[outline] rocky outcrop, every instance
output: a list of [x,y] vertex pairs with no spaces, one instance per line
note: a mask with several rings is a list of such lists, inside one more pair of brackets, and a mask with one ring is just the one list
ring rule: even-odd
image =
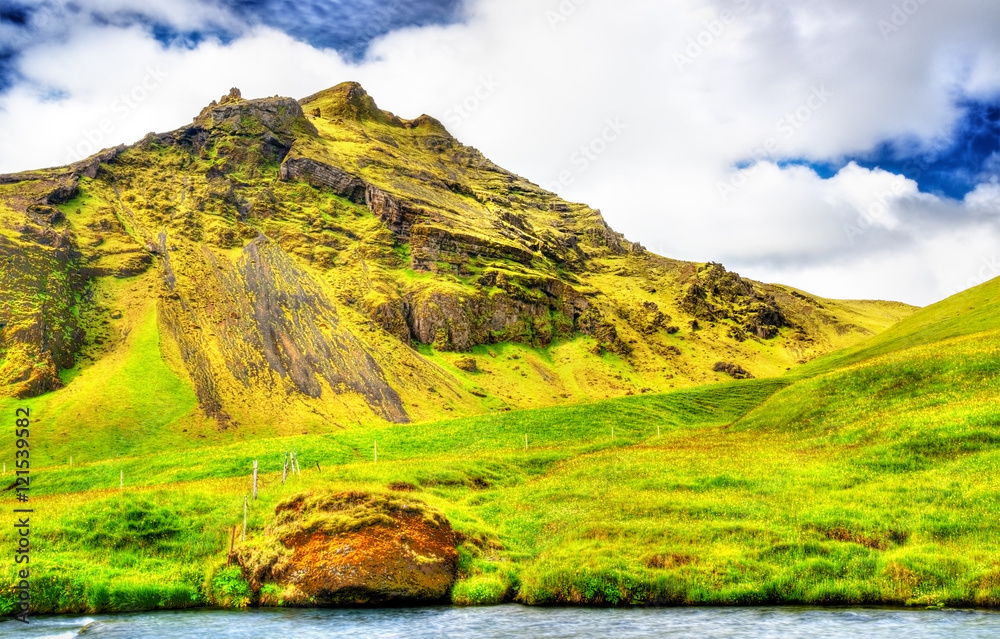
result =
[[395,197],[372,185],[367,185],[365,195],[365,202],[370,211],[389,227],[402,243],[408,242],[410,238],[410,230],[416,220],[420,217],[426,216],[426,212],[419,208],[405,201]]
[[345,82],[299,100],[300,104],[318,117],[329,119],[335,119],[340,118],[359,121],[372,121],[402,128],[406,128],[406,123],[398,117],[391,113],[380,109],[375,102],[358,82]]
[[298,135],[318,135],[317,130],[306,117],[296,100],[278,97],[249,100],[243,100],[236,88],[218,103],[214,102],[203,109],[190,126],[165,134],[148,136],[138,146],[148,149],[160,144],[176,145],[189,150],[206,159],[215,156],[214,170],[223,175],[238,171],[249,177],[260,176],[266,167],[280,164],[291,148]]
[[471,291],[431,285],[420,287],[405,296],[373,295],[365,299],[363,308],[376,323],[408,344],[414,342],[432,345],[436,350],[466,352],[476,345],[509,342],[516,342],[543,348],[558,339],[567,339],[579,332],[597,339],[595,350],[598,354],[608,351],[627,357],[633,350],[620,336],[613,323],[573,287],[558,279],[512,273],[489,268],[477,281],[477,288]]
[[358,204],[366,204],[366,185],[360,179],[332,166],[311,159],[300,157],[287,157],[281,166],[279,176],[283,181],[302,181],[316,188],[331,190],[338,195]]
[[589,306],[587,300],[572,287],[554,278],[532,277],[491,269],[478,279],[478,288],[468,293],[444,287],[430,286],[416,290],[404,301],[408,311],[408,322],[414,341],[433,345],[440,351],[467,351],[474,345],[513,341],[544,347],[559,337],[570,337],[577,328],[577,320]]
[[748,280],[743,279],[736,273],[727,271],[721,264],[710,263],[701,268],[689,285],[680,302],[681,309],[700,320],[709,321],[731,320],[736,324],[730,331],[730,337],[738,341],[745,341],[749,334],[761,339],[769,339],[776,336],[781,328],[789,325],[782,310],[773,297]]
[[105,149],[85,159],[65,167],[36,171],[30,171],[0,175],[0,185],[18,184],[20,193],[8,199],[7,203],[17,210],[28,212],[35,206],[47,207],[66,203],[79,194],[79,177],[95,178],[102,163],[111,162],[127,148],[123,144],[116,147]]
[[529,266],[536,255],[522,245],[503,243],[470,233],[458,231],[428,224],[418,224],[410,228],[410,243],[413,269],[429,270],[435,262],[451,263],[459,266],[473,257],[505,259]]
[[[435,224],[436,217],[422,207],[365,182],[359,178],[328,164],[290,154],[281,165],[279,176],[284,181],[302,181],[316,188],[329,190],[357,204],[363,204],[391,230],[399,244],[409,244],[411,251],[411,266],[417,270],[432,270],[437,262],[449,263],[458,267],[474,257],[508,259],[527,265],[536,257],[534,252],[521,243],[499,241]],[[502,219],[519,221],[516,216],[508,214]],[[536,239],[524,238],[537,243]],[[520,229],[524,229],[522,220]]]
[[326,189],[357,204],[364,204],[377,217],[389,227],[401,243],[410,241],[410,229],[417,220],[428,215],[425,210],[374,186],[337,167],[311,159],[300,157],[290,154],[281,165],[279,176],[283,181],[300,181],[319,189]]
[[213,103],[203,109],[194,120],[194,126],[209,131],[218,131],[234,135],[263,136],[266,143],[272,141],[270,135],[278,140],[281,146],[290,147],[295,138],[297,129],[313,135],[318,134],[314,126],[308,122],[302,109],[298,102],[291,98],[278,97],[244,100],[236,89],[217,104]]
[[713,372],[722,372],[727,374],[734,379],[753,379],[754,377],[750,372],[741,366],[731,362],[716,362],[713,367]]
[[671,320],[671,316],[661,311],[659,305],[652,301],[647,300],[629,307],[621,307],[617,309],[618,315],[624,319],[636,330],[645,335],[651,335],[661,330],[665,330],[669,334],[673,334],[678,331],[677,327],[665,326]]
[[609,226],[598,211],[593,211],[596,220],[584,233],[591,246],[605,249],[613,255],[625,255],[631,253],[642,253],[646,250],[641,244],[628,241],[623,234],[615,231]]
[[596,339],[598,343],[595,349],[596,354],[602,354],[607,351],[626,357],[632,353],[632,347],[619,337],[616,327],[607,321],[599,309],[592,307],[578,319],[578,327],[581,332]]
[[128,148],[124,145],[120,145],[115,147],[102,150],[92,156],[70,166],[74,173],[77,177],[84,176],[91,179],[96,178],[101,165],[102,164],[111,162]]
[[263,538],[237,552],[237,560],[255,596],[261,605],[310,606],[328,606],[433,603],[446,601],[456,576],[458,557],[455,534],[446,516],[419,500],[399,495],[379,495],[357,492],[335,493],[312,492],[297,495],[276,506],[274,519]]

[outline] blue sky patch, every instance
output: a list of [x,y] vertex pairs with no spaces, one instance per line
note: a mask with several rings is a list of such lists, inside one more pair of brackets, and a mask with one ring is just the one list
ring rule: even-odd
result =
[[352,1],[286,0],[223,0],[236,14],[251,20],[280,30],[315,47],[338,50],[347,60],[358,61],[363,58],[371,41],[380,36],[401,28],[455,23],[461,18],[461,0],[356,0]]
[[[957,103],[962,113],[953,130],[949,141],[934,145],[914,137],[903,137],[881,141],[867,152],[829,160],[816,160],[798,157],[779,158],[776,163],[779,167],[804,166],[811,169],[824,179],[829,179],[851,162],[868,169],[880,169],[903,176],[916,182],[922,192],[960,201],[979,184],[1000,178],[1000,98],[989,101],[967,99]],[[733,165],[738,169],[745,169],[756,162],[752,159],[744,159]]]

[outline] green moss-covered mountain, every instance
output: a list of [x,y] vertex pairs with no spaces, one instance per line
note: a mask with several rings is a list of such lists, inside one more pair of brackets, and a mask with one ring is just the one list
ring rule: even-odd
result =
[[204,109],[188,126],[105,151],[69,167],[0,175],[0,397],[43,397],[47,456],[70,456],[82,421],[100,423],[86,437],[104,442],[94,456],[137,449],[166,433],[193,441],[220,431],[281,434],[320,432],[356,424],[403,423],[660,391],[738,377],[775,375],[814,357],[874,335],[915,310],[901,303],[826,301],[785,286],[754,283],[716,264],[686,263],[658,256],[610,229],[598,211],[560,198],[492,163],[474,148],[463,146],[430,116],[407,121],[380,109],[358,84],[346,83],[297,101],[289,98],[243,99],[236,90]]

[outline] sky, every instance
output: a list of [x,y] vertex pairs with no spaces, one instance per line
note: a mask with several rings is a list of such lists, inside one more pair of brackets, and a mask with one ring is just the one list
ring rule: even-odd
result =
[[67,164],[103,148],[183,126],[208,103],[238,86],[244,97],[305,96],[346,80],[360,81],[381,107],[409,119],[424,113],[437,117],[462,142],[479,149],[498,164],[566,198],[599,208],[610,225],[654,252],[678,259],[718,262],[752,279],[788,284],[824,297],[899,300],[923,306],[1000,275],[1000,1],[972,0],[359,0],[352,2],[306,0],[0,0],[0,173]]

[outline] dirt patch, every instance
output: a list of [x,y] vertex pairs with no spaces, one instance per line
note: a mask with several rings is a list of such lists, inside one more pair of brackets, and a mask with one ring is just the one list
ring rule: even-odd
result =
[[870,532],[851,529],[846,525],[812,525],[805,527],[818,532],[831,541],[837,541],[855,543],[876,550],[884,550],[893,545],[901,546],[905,544],[909,538],[909,532],[904,530],[892,529]]
[[395,481],[388,484],[388,488],[393,491],[400,492],[416,492],[420,490],[419,487],[411,483],[403,481]]
[[646,559],[645,564],[648,568],[663,569],[669,569],[678,568],[695,562],[697,559],[689,555],[674,553],[668,554],[660,554],[654,555]]

